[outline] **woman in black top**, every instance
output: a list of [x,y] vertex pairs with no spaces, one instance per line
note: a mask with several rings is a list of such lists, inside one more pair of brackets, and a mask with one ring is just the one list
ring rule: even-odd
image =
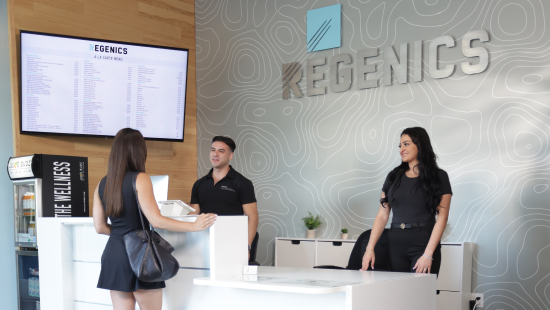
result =
[[[214,223],[216,216],[212,214],[204,214],[199,216],[194,223],[182,222],[167,218],[161,215],[154,196],[151,180],[144,172],[147,153],[145,141],[140,132],[129,128],[125,128],[119,131],[114,139],[109,159],[107,176],[103,178],[95,189],[93,205],[93,213],[94,225],[97,233],[110,236],[103,253],[101,260],[101,270],[97,287],[110,290],[113,308],[117,310],[128,309],[135,309],[136,300],[141,310],[160,310],[162,306],[162,290],[165,286],[165,282],[145,282],[138,280],[132,271],[123,240],[123,236],[128,232],[142,228],[135,196],[132,185],[134,176],[137,175],[136,188],[142,211],[145,216],[144,223],[148,229],[149,222],[153,227],[172,231],[187,232],[204,230]],[[112,224],[107,224],[107,216],[110,220]]]
[[391,211],[393,210],[393,219],[388,237],[390,252],[390,260],[392,271],[438,274],[441,261],[440,240],[447,223],[452,193],[448,176],[446,172],[438,168],[435,155],[427,132],[422,127],[406,128],[402,133],[399,146],[402,163],[389,173],[383,185],[379,210],[374,222],[369,241],[363,257],[362,270],[367,270],[370,265],[374,269],[375,256],[374,248],[386,225]]

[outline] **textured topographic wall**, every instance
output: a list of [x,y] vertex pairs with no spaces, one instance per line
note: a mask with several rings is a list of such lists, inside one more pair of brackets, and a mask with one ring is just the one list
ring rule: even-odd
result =
[[[308,54],[306,47],[306,14],[308,10],[333,5],[336,1],[195,1],[197,47],[197,108],[198,172],[203,176],[210,168],[208,157],[211,136],[219,134],[231,135],[238,146],[232,165],[254,182],[260,214],[260,236],[259,261],[266,266],[273,263],[274,237],[305,237],[305,229],[300,220],[309,211],[322,215],[324,222],[316,236],[324,238],[338,238],[340,228],[347,227],[354,238],[371,226],[377,211],[381,187],[387,173],[400,162],[397,146],[402,128],[422,125],[430,133],[441,167],[449,173],[454,193],[449,223],[443,241],[471,241],[476,243],[473,261],[473,291],[485,293],[485,309],[550,309],[550,167],[549,163],[550,103],[550,33],[545,19],[550,13],[550,1],[515,1],[435,0],[372,1],[351,0],[342,2],[342,47]],[[356,80],[347,92],[333,93],[328,86],[330,58],[340,53],[349,53],[354,61],[350,66],[356,78],[357,51],[370,47],[379,49],[379,56],[369,61],[377,65],[378,88],[357,91]],[[489,52],[489,67],[479,75],[465,75],[459,65],[466,60],[460,49],[463,34],[478,29],[487,30],[491,39],[486,43],[475,42],[472,46],[484,46]],[[397,54],[401,43],[409,43],[408,83],[382,86],[383,47],[393,46]],[[428,73],[428,50],[430,39],[449,34],[457,41],[454,48],[439,47],[440,68],[450,63],[458,66],[449,78],[433,80]],[[299,61],[304,76],[298,85],[305,97],[282,100],[281,64]],[[316,57],[327,57],[327,65],[315,69],[325,73],[326,81],[315,84],[327,87],[327,95],[306,97],[306,61]],[[413,82],[413,53],[415,40],[423,40],[423,82]]]

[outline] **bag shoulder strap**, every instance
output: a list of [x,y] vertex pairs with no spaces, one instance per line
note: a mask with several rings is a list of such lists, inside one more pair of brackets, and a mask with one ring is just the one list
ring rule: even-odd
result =
[[[138,211],[139,213],[143,231],[145,232],[145,227],[143,219],[143,217],[140,204],[138,197],[136,184],[137,176],[138,176],[140,172],[138,172],[134,174],[134,175],[132,183],[134,193],[136,202],[138,207]],[[154,228],[150,224],[151,230],[155,231],[154,230]]]

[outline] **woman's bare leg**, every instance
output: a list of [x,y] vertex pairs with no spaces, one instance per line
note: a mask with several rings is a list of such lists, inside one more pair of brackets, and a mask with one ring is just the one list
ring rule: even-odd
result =
[[114,310],[135,310],[135,303],[136,301],[132,292],[126,292],[111,290],[110,292]]
[[140,289],[134,292],[133,292],[135,300],[136,300],[141,310],[161,310],[162,306],[162,289],[158,289],[146,290]]

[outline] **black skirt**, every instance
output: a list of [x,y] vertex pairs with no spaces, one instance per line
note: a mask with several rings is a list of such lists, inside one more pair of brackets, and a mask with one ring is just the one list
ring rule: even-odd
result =
[[165,287],[165,282],[144,282],[139,280],[133,272],[124,246],[123,236],[112,234],[109,238],[103,253],[101,260],[101,271],[97,286],[98,288],[126,292],[133,292],[139,289],[157,289]]
[[[123,208],[120,217],[108,216],[111,222],[112,230],[110,237],[105,247],[101,260],[101,271],[97,287],[99,288],[127,292],[133,292],[139,289],[156,289],[165,287],[165,282],[144,282],[137,279],[132,270],[125,248],[123,236],[130,232],[143,229],[138,209],[138,205],[136,199],[136,195],[133,188],[133,179],[139,172],[128,172],[125,176],[122,187]],[[105,190],[106,182],[106,178],[103,178],[99,185],[98,193],[102,201],[104,201],[103,195]],[[149,222],[144,215],[143,220],[145,227],[149,227]],[[106,210],[104,204],[103,209]]]

